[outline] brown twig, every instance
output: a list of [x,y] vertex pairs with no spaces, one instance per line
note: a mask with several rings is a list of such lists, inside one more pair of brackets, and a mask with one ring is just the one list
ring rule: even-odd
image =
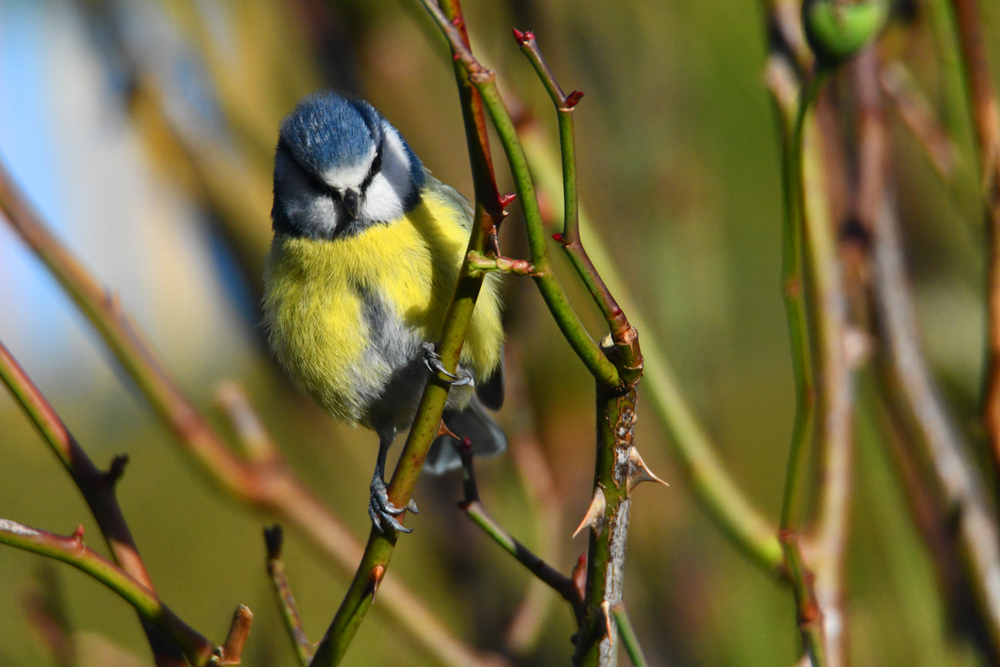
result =
[[[109,548],[114,559],[124,571],[155,593],[155,588],[140,555],[115,494],[115,486],[123,472],[127,457],[117,456],[107,472],[100,471],[75,439],[46,398],[0,340],[0,378],[20,404],[71,477],[87,503]],[[141,619],[156,662],[161,667],[181,667],[184,658],[177,649],[164,639],[157,629]]]
[[275,525],[264,530],[264,536],[267,553],[267,561],[266,566],[285,626],[299,662],[302,667],[308,667],[313,655],[312,647],[302,625],[297,606],[285,573],[282,557],[283,533],[281,525]]
[[991,448],[995,470],[1000,474],[1000,109],[991,79],[978,6],[976,0],[952,0],[960,50],[962,55],[979,154],[981,183],[989,241],[989,263],[987,284],[988,344],[988,367],[983,412],[984,423]]
[[486,511],[480,500],[475,476],[471,443],[467,439],[459,445],[463,469],[463,485],[465,498],[459,505],[470,519],[480,527],[502,547],[512,555],[536,577],[561,595],[572,607],[580,624],[584,612],[582,599],[577,588],[572,579],[557,571],[515,539]]
[[883,64],[880,79],[882,89],[893,102],[893,106],[906,127],[924,150],[929,160],[942,180],[947,183],[952,179],[959,160],[958,150],[945,129],[938,121],[935,112],[920,90],[906,66],[899,59]]
[[[191,456],[208,479],[238,500],[272,514],[300,531],[342,571],[351,572],[362,554],[362,547],[333,513],[319,501],[281,461],[248,461],[234,454],[189,400],[123,308],[118,298],[106,292],[76,259],[51,234],[14,184],[5,168],[0,165],[0,208],[9,224],[39,258],[96,328],[162,420],[173,430],[182,449]],[[450,666],[482,664],[482,659],[470,648],[452,635],[411,592],[393,580],[387,580],[381,589],[384,608],[421,646]]]
[[1000,536],[995,515],[984,494],[983,483],[970,459],[966,445],[962,442],[936,389],[920,347],[913,298],[906,274],[901,236],[893,197],[888,191],[874,220],[872,243],[873,287],[877,329],[884,350],[879,354],[881,387],[887,401],[898,401],[898,409],[912,427],[916,439],[925,449],[944,497],[946,514],[955,518],[957,535],[979,605],[994,645],[1000,647],[1000,589],[995,583],[1000,581]]

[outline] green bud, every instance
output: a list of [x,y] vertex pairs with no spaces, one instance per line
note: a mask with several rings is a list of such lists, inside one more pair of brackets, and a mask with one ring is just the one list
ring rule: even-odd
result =
[[888,2],[884,0],[866,0],[856,3],[837,2],[833,0],[805,0],[802,9],[802,20],[807,39],[820,65],[837,65],[853,56],[862,48],[877,38],[883,27],[888,15]]

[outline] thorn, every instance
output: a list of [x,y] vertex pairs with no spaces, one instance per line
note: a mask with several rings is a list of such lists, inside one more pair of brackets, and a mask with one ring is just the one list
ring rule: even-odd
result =
[[283,542],[283,529],[278,523],[272,526],[264,529],[264,537],[268,560],[274,560],[281,557]]
[[525,33],[524,33],[516,28],[512,28],[513,33],[514,37],[518,44],[523,46],[526,42]]
[[380,564],[374,567],[370,572],[366,588],[371,587],[372,602],[374,603],[377,591],[384,576],[385,572],[385,566]]
[[80,523],[72,535],[72,539],[79,543],[80,546],[84,546],[83,545],[85,530],[84,526]]
[[107,472],[103,475],[105,482],[110,486],[114,487],[118,482],[122,476],[129,461],[129,456],[126,454],[121,454],[114,457]]
[[451,22],[453,26],[457,28],[461,28],[463,24],[463,20],[462,16],[456,16]]
[[640,483],[648,481],[656,482],[665,486],[669,486],[669,484],[655,475],[647,468],[636,447],[633,446],[629,454],[626,493],[630,494],[633,488]]
[[554,233],[553,235],[552,233],[552,237],[557,243],[562,243],[564,238],[562,233]]
[[505,208],[516,199],[516,193],[506,193],[499,196],[499,202],[502,208]]
[[535,41],[536,38],[534,33],[530,30],[526,31],[525,31],[524,35],[526,43],[527,42],[531,42]]
[[584,95],[584,93],[580,91],[572,91],[566,98],[564,104],[565,108],[569,109],[573,109],[579,102]]
[[444,436],[449,436],[453,438],[457,441],[461,440],[458,436],[449,429],[448,428],[442,419],[435,437]]
[[613,647],[614,643],[614,637],[611,614],[609,601],[606,600],[601,602],[600,606],[604,614],[606,630],[606,635],[609,642]]
[[571,575],[571,579],[575,587],[581,601],[584,600],[586,583],[587,561],[587,553],[585,552],[580,555]]
[[459,53],[457,52],[453,52],[452,57],[455,62],[459,61],[461,57]]
[[574,532],[572,537],[576,537],[585,526],[591,526],[599,537],[603,529],[604,515],[606,508],[606,500],[602,490],[599,486],[595,491],[592,501],[585,516],[580,524]]

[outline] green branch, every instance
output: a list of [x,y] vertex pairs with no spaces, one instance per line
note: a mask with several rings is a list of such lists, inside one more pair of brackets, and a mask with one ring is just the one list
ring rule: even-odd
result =
[[212,663],[215,647],[211,642],[185,623],[163,604],[155,594],[121,569],[84,545],[82,525],[73,536],[61,536],[4,519],[0,519],[0,544],[4,544],[70,564],[106,586],[132,605],[141,616],[159,629],[168,638],[181,649],[188,660],[195,667]]

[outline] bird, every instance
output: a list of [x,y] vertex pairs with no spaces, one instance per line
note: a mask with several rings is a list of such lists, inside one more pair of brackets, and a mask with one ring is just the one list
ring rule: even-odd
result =
[[412,532],[396,519],[406,510],[418,512],[412,498],[405,508],[395,507],[388,498],[385,476],[386,455],[398,432],[411,426],[424,387],[431,373],[452,385],[443,418],[448,433],[435,439],[424,463],[424,471],[438,475],[461,466],[456,440],[469,439],[476,456],[497,455],[507,448],[506,436],[486,409],[498,410],[503,404],[503,333],[499,275],[487,273],[474,310],[456,373],[447,372],[435,350],[465,255],[472,224],[473,208],[459,192],[436,179],[423,165],[399,131],[365,100],[325,90],[305,97],[281,123],[275,156],[272,217],[273,239],[264,268],[263,320],[272,352],[292,379],[330,415],[349,425],[366,427],[376,433],[380,442],[367,510],[376,529]]

